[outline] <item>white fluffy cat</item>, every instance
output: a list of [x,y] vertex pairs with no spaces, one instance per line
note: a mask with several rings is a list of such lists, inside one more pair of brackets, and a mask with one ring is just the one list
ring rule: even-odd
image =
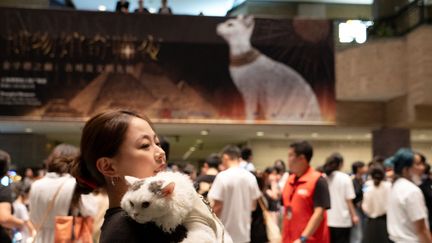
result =
[[209,243],[219,242],[228,243],[233,243],[230,237],[224,229],[222,224],[199,194],[197,194],[189,177],[177,172],[161,172],[154,176],[142,179],[126,176],[125,178],[131,186],[123,197],[121,202],[121,206],[131,218],[140,223],[145,223],[151,221],[155,223],[165,232],[172,232],[179,225],[185,226],[188,231],[187,236],[182,242],[185,243],[198,243],[196,242]]
[[321,114],[317,98],[309,85],[300,74],[290,67],[282,63],[276,61],[262,54],[251,46],[250,39],[252,35],[254,27],[254,21],[252,16],[247,17],[239,16],[237,18],[228,20],[222,23],[217,26],[217,34],[226,40],[229,45],[231,62],[229,67],[230,73],[234,83],[241,93],[245,103],[245,107],[246,119],[250,121],[261,118],[268,120],[314,121],[321,120]]

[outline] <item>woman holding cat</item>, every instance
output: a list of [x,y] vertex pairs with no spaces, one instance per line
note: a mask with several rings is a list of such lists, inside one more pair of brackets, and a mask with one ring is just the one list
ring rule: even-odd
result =
[[87,193],[101,187],[106,189],[109,200],[109,208],[106,212],[105,219],[101,229],[100,242],[178,242],[186,237],[186,230],[183,226],[179,226],[171,233],[165,233],[153,223],[140,224],[129,218],[120,206],[121,199],[129,187],[124,179],[125,175],[141,178],[150,177],[165,169],[166,164],[165,157],[165,152],[161,149],[158,138],[151,126],[148,119],[135,113],[127,111],[108,111],[95,116],[86,123],[81,137],[81,155],[75,159],[71,169],[71,174],[75,177],[82,192]]

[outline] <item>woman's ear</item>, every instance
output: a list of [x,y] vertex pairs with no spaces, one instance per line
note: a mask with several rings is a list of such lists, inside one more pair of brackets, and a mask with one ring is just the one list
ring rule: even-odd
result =
[[118,175],[118,174],[113,165],[113,159],[106,157],[100,157],[96,162],[96,166],[99,172],[108,177],[117,177]]

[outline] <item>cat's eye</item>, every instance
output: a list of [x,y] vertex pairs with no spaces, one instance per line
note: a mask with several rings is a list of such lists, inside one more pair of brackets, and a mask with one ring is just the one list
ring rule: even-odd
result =
[[150,204],[150,202],[143,202],[141,206],[143,207],[141,208],[148,208]]
[[131,201],[129,201],[131,207],[134,207],[134,203]]

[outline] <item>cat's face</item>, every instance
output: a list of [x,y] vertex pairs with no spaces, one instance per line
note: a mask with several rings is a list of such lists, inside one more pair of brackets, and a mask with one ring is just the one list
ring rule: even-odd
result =
[[245,35],[248,39],[251,35],[253,30],[254,25],[254,21],[252,16],[244,17],[240,14],[238,17],[234,19],[230,19],[222,23],[217,26],[217,34],[228,40],[235,38],[245,37]]
[[139,223],[145,223],[165,215],[165,214],[169,213],[168,205],[174,190],[175,186],[174,182],[166,183],[162,180],[158,180],[153,178],[141,179],[126,176],[126,179],[131,186],[124,196],[121,202],[121,206],[127,213],[130,217]]

